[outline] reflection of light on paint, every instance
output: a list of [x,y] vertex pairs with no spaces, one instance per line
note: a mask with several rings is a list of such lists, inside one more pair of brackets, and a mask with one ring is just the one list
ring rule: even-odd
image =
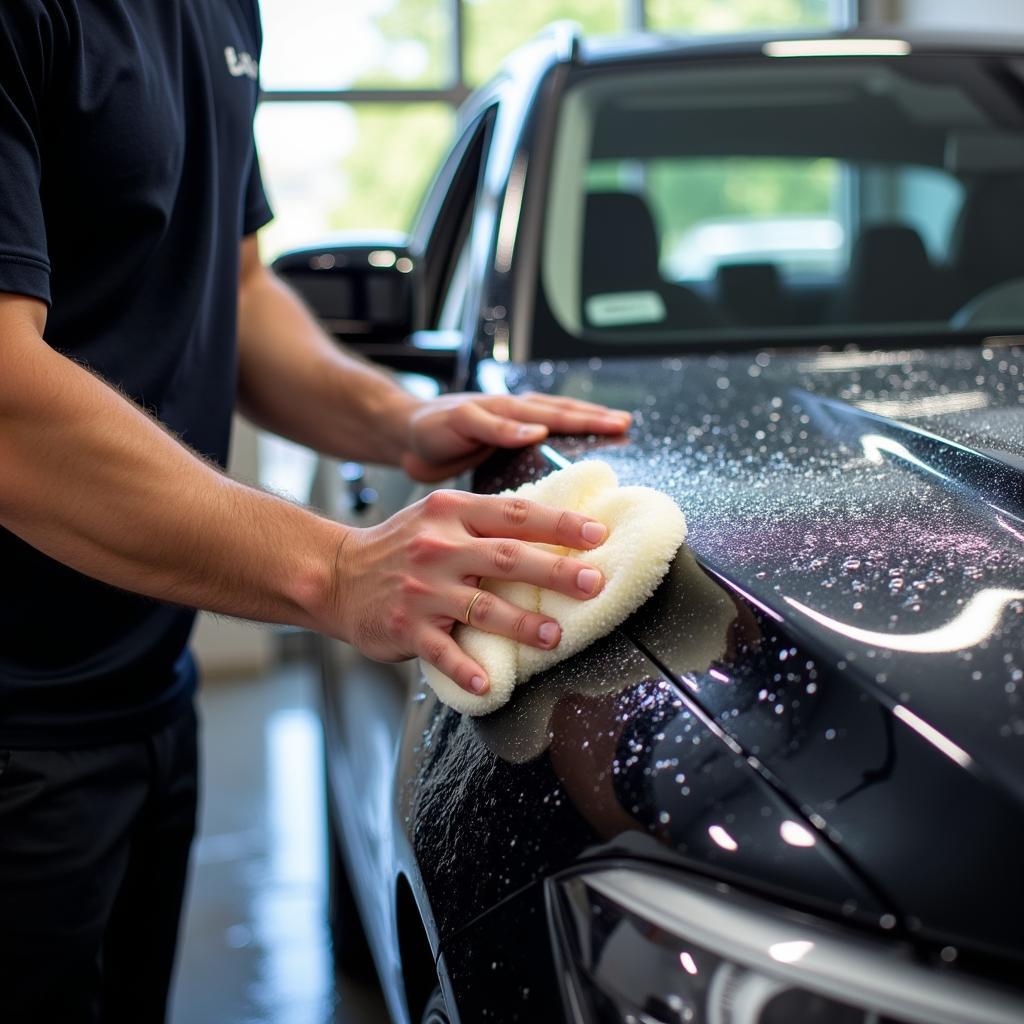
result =
[[846,637],[873,646],[907,653],[949,653],[969,648],[990,637],[997,627],[1007,603],[1024,599],[1024,591],[995,588],[986,588],[974,595],[955,618],[935,629],[919,633],[903,634],[869,631],[831,618],[806,606],[790,597],[784,598],[788,604],[814,621]]
[[857,407],[880,416],[906,419],[955,413],[987,408],[990,403],[990,397],[986,392],[976,391],[922,397],[913,399],[882,401],[861,400],[854,403]]
[[503,362],[508,362],[510,355],[510,337],[508,328],[503,325],[496,327],[493,344],[492,356],[496,361]]
[[524,190],[527,165],[526,158],[519,156],[515,161],[510,172],[500,216],[495,253],[495,270],[501,273],[507,273],[511,268],[512,256],[518,229]]
[[905,56],[911,52],[911,46],[907,41],[899,39],[878,39],[860,38],[854,39],[805,40],[779,41],[768,42],[761,48],[764,55],[771,57],[854,57],[877,56]]
[[321,733],[316,714],[307,709],[291,709],[273,714],[267,725],[267,804],[269,859],[266,884],[260,887],[253,906],[256,934],[266,956],[257,995],[271,1019],[280,1019],[287,1007],[328,1000],[333,984],[322,905],[324,830]]
[[884,366],[898,366],[924,357],[923,350],[909,350],[907,351],[859,351],[823,353],[816,355],[811,359],[800,362],[797,368],[802,372],[845,372],[856,369],[866,369]]
[[877,465],[881,465],[884,461],[884,455],[889,454],[901,459],[913,465],[931,472],[935,472],[933,468],[924,463],[910,452],[905,446],[894,440],[883,435],[869,434],[861,437],[860,442],[867,460]]
[[725,850],[732,852],[738,850],[738,844],[728,832],[721,825],[713,825],[708,828],[708,833],[711,839],[720,847]]
[[691,975],[696,975],[698,972],[698,968],[691,954],[686,951],[681,952],[679,957],[681,965],[686,972]]
[[704,570],[723,583],[727,589],[731,590],[739,594],[746,600],[754,605],[761,611],[776,621],[783,622],[782,616],[773,609],[759,600],[751,594],[709,567],[705,565]]
[[372,266],[380,268],[389,268],[396,264],[397,258],[396,253],[391,250],[373,250],[368,254],[367,259],[368,263]]
[[814,942],[803,940],[775,943],[769,947],[768,952],[771,957],[778,962],[789,964],[800,962],[814,946]]
[[962,767],[970,767],[972,760],[969,754],[946,737],[932,726],[918,717],[903,705],[896,705],[893,710],[894,715],[910,727],[949,758]]
[[784,820],[780,826],[780,834],[782,839],[790,845],[803,848],[814,846],[816,841],[815,836],[804,826],[793,820]]
[[1024,542],[1024,533],[1021,532],[1012,527],[1002,516],[997,516],[996,520],[1000,527],[1009,533],[1017,539]]
[[730,677],[716,669],[710,669],[709,674],[711,677],[722,683],[730,683],[731,681]]

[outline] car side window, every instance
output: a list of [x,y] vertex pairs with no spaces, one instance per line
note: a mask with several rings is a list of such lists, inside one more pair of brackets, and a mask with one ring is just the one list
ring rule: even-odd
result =
[[438,187],[443,190],[426,245],[425,293],[427,302],[425,312],[427,326],[433,328],[455,327],[459,325],[466,290],[472,222],[482,172],[486,158],[498,104],[491,104],[470,123],[453,152],[461,154],[461,158],[450,175],[442,174]]

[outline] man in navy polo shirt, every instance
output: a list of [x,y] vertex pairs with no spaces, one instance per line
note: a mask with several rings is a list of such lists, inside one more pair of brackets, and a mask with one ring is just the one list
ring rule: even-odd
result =
[[[534,444],[550,431],[621,433],[629,416],[581,402],[453,395],[430,403],[417,402],[384,375],[345,356],[258,260],[255,232],[270,219],[252,137],[261,39],[256,0],[4,0],[0,10],[0,1022],[161,1021],[164,1016],[196,801],[195,669],[186,647],[196,608],[316,629],[346,639],[381,660],[423,656],[476,693],[487,688],[486,674],[453,643],[448,631],[474,599],[479,578],[497,571],[585,599],[600,590],[601,578],[582,561],[559,559],[516,541],[541,541],[585,549],[601,542],[605,528],[582,517],[502,499],[441,492],[373,530],[351,530],[223,476],[232,412],[237,403],[255,422],[333,455],[400,465],[419,480],[442,480],[481,460],[492,448]],[[559,643],[558,623],[493,600],[481,627],[545,648]]]

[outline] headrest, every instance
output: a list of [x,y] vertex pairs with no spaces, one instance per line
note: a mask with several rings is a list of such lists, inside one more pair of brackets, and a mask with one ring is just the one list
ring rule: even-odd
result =
[[890,273],[900,276],[931,265],[922,240],[918,232],[908,225],[873,225],[864,229],[852,247],[850,274],[867,274],[880,279]]
[[779,271],[775,263],[763,263],[719,264],[715,277],[715,289],[719,303],[734,317],[745,323],[760,323],[775,321],[781,313],[782,295]]
[[759,301],[778,298],[780,289],[780,278],[777,266],[773,263],[720,264],[716,271],[715,284],[718,295],[728,304],[734,299],[741,301],[751,297]]
[[914,229],[904,225],[886,224],[865,228],[853,246],[846,286],[841,293],[835,312],[838,321],[877,322],[933,319],[936,314],[939,296],[934,271],[921,238]]
[[606,292],[620,292],[639,287],[648,289],[658,287],[661,281],[659,270],[659,240],[651,213],[643,198],[634,193],[590,193],[586,198],[583,261],[583,295],[589,295]]
[[990,286],[1012,278],[1024,276],[1024,181],[1019,177],[999,177],[978,181],[970,191],[959,216],[954,234],[952,266],[969,282],[976,287]]

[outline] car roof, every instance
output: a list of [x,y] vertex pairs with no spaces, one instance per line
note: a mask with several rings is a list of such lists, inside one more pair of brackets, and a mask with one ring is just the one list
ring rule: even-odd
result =
[[[907,43],[911,53],[951,55],[1024,55],[1024,34],[908,30],[902,27],[880,25],[839,32],[778,31],[770,33],[719,35],[670,34],[643,32],[620,36],[598,37],[577,36],[571,49],[564,43],[571,26],[563,24],[554,33],[560,58],[585,65],[603,65],[640,60],[707,56],[748,58],[763,55],[766,44],[786,41],[821,42],[848,40],[892,40]],[[823,46],[821,56],[830,56]]]

